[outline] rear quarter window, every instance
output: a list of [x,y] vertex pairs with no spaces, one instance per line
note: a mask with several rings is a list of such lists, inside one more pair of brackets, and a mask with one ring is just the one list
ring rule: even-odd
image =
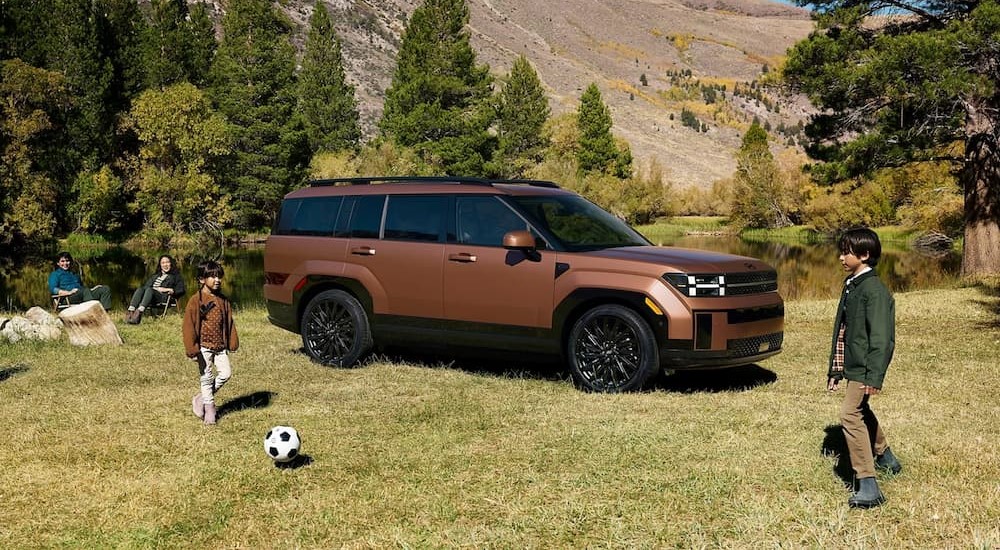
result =
[[343,197],[312,197],[300,199],[290,199],[283,202],[273,233],[277,235],[300,235],[329,236],[333,235]]

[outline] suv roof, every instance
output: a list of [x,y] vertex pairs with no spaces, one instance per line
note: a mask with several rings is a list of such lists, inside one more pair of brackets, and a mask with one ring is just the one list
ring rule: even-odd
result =
[[518,195],[559,194],[576,194],[561,188],[555,183],[539,180],[517,179],[505,179],[489,180],[477,178],[453,177],[394,177],[374,177],[323,179],[311,181],[309,186],[290,193],[284,198],[288,199],[313,196],[382,194],[422,194],[455,193],[459,189],[462,194],[495,194]]

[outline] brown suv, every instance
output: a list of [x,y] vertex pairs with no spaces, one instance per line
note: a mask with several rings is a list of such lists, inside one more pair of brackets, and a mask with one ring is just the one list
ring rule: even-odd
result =
[[757,259],[697,250],[654,246],[622,221],[574,193],[544,181],[495,181],[464,178],[395,177],[323,180],[286,195],[266,248],[264,293],[271,323],[301,335],[306,353],[323,365],[350,366],[377,344],[478,350],[484,354],[504,351],[564,358],[579,388],[605,392],[638,390],[662,370],[717,367],[752,363],[779,353],[782,344],[784,310],[774,269]]

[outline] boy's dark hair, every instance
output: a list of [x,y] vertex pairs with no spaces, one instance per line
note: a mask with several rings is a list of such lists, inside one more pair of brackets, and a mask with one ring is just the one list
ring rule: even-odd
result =
[[872,267],[876,266],[879,260],[881,253],[881,243],[876,233],[871,229],[864,227],[847,229],[841,236],[839,240],[839,248],[842,254],[853,254],[859,258],[867,253],[868,257],[864,263]]
[[72,256],[71,255],[68,251],[60,251],[56,259],[56,263],[61,260],[65,258],[72,262],[73,260]]
[[200,280],[210,277],[224,277],[224,269],[218,262],[211,260],[200,262],[197,268],[197,278]]

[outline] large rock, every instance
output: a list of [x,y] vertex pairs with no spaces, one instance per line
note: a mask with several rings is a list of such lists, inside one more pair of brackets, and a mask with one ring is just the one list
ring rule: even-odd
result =
[[58,314],[65,328],[71,344],[79,346],[98,345],[104,344],[119,345],[123,343],[115,325],[101,305],[99,301],[91,300],[64,309]]
[[40,307],[33,307],[23,316],[16,316],[12,318],[0,318],[0,342],[7,342],[14,343],[23,340],[42,340],[47,341],[60,339],[62,331],[62,322]]

